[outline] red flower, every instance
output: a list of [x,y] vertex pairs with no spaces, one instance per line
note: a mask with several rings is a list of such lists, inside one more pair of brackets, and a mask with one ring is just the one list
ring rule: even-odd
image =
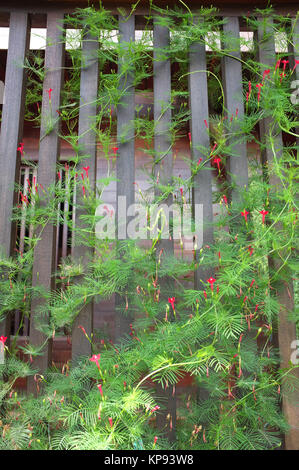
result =
[[266,69],[265,71],[264,69],[262,81],[264,81],[265,77],[270,74],[270,69]]
[[260,211],[259,212],[262,216],[262,222],[264,225],[265,219],[265,217],[269,212],[265,210]]
[[199,166],[200,162],[201,164],[202,158],[199,158],[198,163],[197,161],[197,166]]
[[250,246],[248,246],[248,249],[249,251],[251,257],[253,253],[253,248]]
[[97,386],[99,390],[102,397],[103,397],[103,393],[102,386],[103,385],[99,384]]
[[251,87],[251,81],[249,81],[248,84],[248,92],[246,92],[246,102],[248,102],[251,94],[252,85]]
[[247,223],[247,215],[251,212],[246,211],[246,210],[245,208],[243,213],[242,211],[241,214],[244,218],[246,223]]
[[282,79],[285,77],[285,73],[283,72],[281,73],[280,74],[280,78],[281,76],[280,82],[282,82]]
[[94,355],[90,358],[88,359],[92,362],[95,362],[99,370],[100,370],[100,366],[99,364],[100,356],[102,355],[98,354],[96,355]]
[[84,198],[86,195],[85,188],[83,184],[82,186],[82,190]]
[[256,87],[259,89],[258,94],[258,101],[259,103],[260,99],[261,88],[263,85],[261,82],[260,84],[256,84]]
[[212,277],[210,277],[207,281],[210,285],[212,292],[213,290],[213,285],[216,281],[217,280]]
[[254,278],[251,282],[250,287],[251,288],[255,282],[255,280]]
[[280,68],[281,59],[278,59],[276,63],[275,70],[276,71],[279,66]]
[[90,168],[90,166],[86,166],[88,167],[83,167],[83,171],[84,169],[86,173],[86,178],[88,178],[88,172]]
[[170,297],[172,298],[168,298],[168,301],[171,305],[174,311],[174,309],[175,297]]
[[154,445],[155,445],[158,439],[158,438],[156,435],[154,438]]
[[2,344],[4,345],[7,339],[7,337],[1,336],[0,337],[0,343],[4,343]]
[[85,335],[86,337],[87,335],[85,328],[83,326],[79,325],[78,328],[80,328]]
[[180,191],[182,198],[183,196],[183,188],[181,186]]
[[117,147],[113,147],[112,149],[114,153],[114,155],[116,155],[118,150],[120,149]]
[[211,151],[211,155],[215,149],[216,149],[217,145],[216,141]]
[[150,409],[150,413],[152,413],[160,409],[160,408],[157,404],[151,411]]
[[207,120],[204,120],[205,125],[208,130],[208,125]]
[[191,141],[191,132],[188,133],[189,142],[191,143],[192,139]]
[[282,60],[281,62],[284,64],[283,69],[283,73],[285,71],[286,67],[286,66],[289,62],[289,60]]
[[20,151],[22,157],[24,154],[23,150],[24,146],[24,144],[22,141],[19,145],[19,148],[18,146],[17,151]]
[[57,172],[58,178],[60,181],[61,179],[61,175],[60,171]]
[[213,163],[216,163],[219,171],[220,173],[220,168],[221,158],[219,157],[215,157],[213,161]]
[[228,201],[226,195],[223,195],[223,200],[226,205],[228,204]]
[[108,419],[111,429],[113,426],[113,421],[111,417],[109,417]]
[[298,64],[299,66],[299,60],[296,60],[295,58],[295,64],[292,70],[294,71],[296,68]]
[[53,90],[54,89],[48,88],[50,89],[46,90],[49,96],[49,101],[51,101],[51,94]]
[[207,299],[207,294],[205,290],[203,292],[205,299]]

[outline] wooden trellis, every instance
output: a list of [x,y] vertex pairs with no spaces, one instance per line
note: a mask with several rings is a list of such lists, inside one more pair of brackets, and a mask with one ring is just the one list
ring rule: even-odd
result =
[[[59,148],[58,127],[46,136],[44,124],[50,113],[54,115],[60,104],[60,91],[63,85],[64,44],[61,40],[61,26],[65,13],[71,11],[68,1],[64,6],[49,6],[23,8],[16,3],[12,8],[9,2],[0,9],[1,25],[9,18],[9,43],[5,79],[5,100],[3,105],[0,144],[0,161],[1,165],[0,180],[0,244],[7,255],[14,254],[17,235],[22,246],[25,234],[24,222],[18,232],[10,220],[17,196],[12,189],[15,182],[20,180],[20,168],[25,190],[27,179],[34,177],[46,188],[57,180],[56,164],[59,159]],[[23,137],[25,82],[25,70],[22,66],[28,53],[31,24],[38,21],[39,16],[47,14],[47,37],[51,39],[47,44],[45,52],[45,76],[43,91],[39,154],[37,169],[33,176],[28,169],[20,167],[20,153],[16,150]],[[84,164],[90,165],[89,176],[91,186],[95,188],[96,174],[96,138],[90,125],[96,114],[95,100],[97,95],[98,72],[97,53],[98,44],[88,40],[90,32],[86,31],[83,46],[83,56],[80,91],[79,138],[83,153],[90,155]],[[189,74],[189,103],[191,111],[192,159],[207,158],[198,150],[198,146],[209,148],[209,137],[202,124],[209,117],[207,75],[196,71],[206,69],[206,48],[201,44],[194,43],[190,49]],[[134,132],[132,128],[124,140],[119,141],[126,123],[135,120],[134,76],[128,76],[126,86],[130,88],[117,112],[117,137],[118,141],[117,178],[117,196],[126,196],[128,204],[134,203],[135,159]],[[169,44],[169,30],[154,23],[153,29],[154,63],[154,119],[161,117],[161,102],[170,102],[171,84],[171,74],[170,61],[167,57],[159,58],[159,51]],[[42,234],[35,252],[32,281],[34,285],[41,285],[48,290],[55,287],[54,272],[58,256],[57,229],[49,224]],[[226,104],[229,116],[237,109],[240,117],[244,115],[241,62],[233,59],[241,55],[241,50],[236,47],[231,57],[224,57],[222,64],[222,73]],[[171,109],[163,113],[155,130],[155,152],[168,152],[162,168],[156,168],[161,180],[166,183],[172,179],[173,157],[167,133],[171,123]],[[192,204],[203,204],[204,221],[208,223],[213,221],[212,186],[212,170],[196,174],[192,198]],[[291,342],[296,336],[295,327],[287,321],[287,311],[293,307],[284,287],[279,293],[281,303],[286,307],[281,313],[278,339],[284,365],[288,364]],[[90,344],[84,339],[77,325],[82,325],[89,334],[93,328],[93,304],[88,304],[76,320],[72,336],[72,359],[90,352]],[[230,157],[229,168],[239,186],[246,186],[248,179],[247,156],[246,144],[239,144],[234,148],[239,157]],[[120,40],[125,44],[134,39],[136,24],[142,23],[142,15],[146,14],[146,9],[142,7],[128,19],[119,17]],[[223,29],[234,37],[238,45],[240,29],[240,17],[247,12],[247,7],[238,10],[222,8],[221,15],[228,19]],[[286,438],[286,447],[296,449],[299,445],[299,412],[285,402],[285,412],[293,429]],[[259,60],[266,67],[275,63],[275,52],[274,35],[265,43],[263,39],[264,31],[259,30]],[[23,331],[29,333],[31,344],[40,345],[45,338],[34,326],[35,313],[40,305],[40,300],[36,299],[32,301],[30,327],[26,323]],[[42,355],[36,358],[33,365],[43,371],[51,362],[51,341]],[[11,336],[11,317],[0,324],[0,335]],[[117,316],[116,331],[119,337],[128,327],[128,322]],[[213,242],[213,232],[209,225],[203,236],[204,245]],[[67,228],[62,229],[62,256],[67,254]],[[74,247],[73,256],[85,258],[88,254],[86,248]],[[199,279],[212,273],[198,272],[195,278],[195,288],[200,288]],[[261,136],[265,135],[270,122],[261,122],[260,130]],[[50,108],[47,89],[55,90]],[[277,134],[277,149],[282,149],[282,136]],[[174,251],[173,243],[165,242],[165,250]],[[174,400],[170,401],[169,410],[174,416],[175,410]],[[294,40],[298,42],[299,26],[297,21]],[[33,392],[35,388],[33,381],[29,380],[28,389]],[[295,42],[295,52],[299,58],[298,43]],[[119,69],[121,70],[123,57],[119,57]],[[271,159],[270,152],[266,152],[265,159]],[[285,8],[295,16],[295,10]],[[79,212],[76,216],[76,223],[79,224]],[[299,66],[296,71],[299,80]]]

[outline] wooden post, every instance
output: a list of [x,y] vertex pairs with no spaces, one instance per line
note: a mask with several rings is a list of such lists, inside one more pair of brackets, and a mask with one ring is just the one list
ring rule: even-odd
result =
[[[204,168],[199,171],[194,177],[193,181],[192,196],[193,214],[195,214],[195,207],[202,208],[202,212],[199,210],[202,220],[195,220],[195,224],[198,224],[198,230],[202,231],[200,240],[195,240],[196,246],[196,259],[199,260],[199,252],[202,245],[209,245],[213,243],[213,225],[212,184],[212,170],[209,159],[210,151],[210,140],[208,130],[206,127],[205,122],[209,123],[208,90],[207,86],[206,61],[206,54],[205,45],[200,43],[193,43],[190,48],[189,59],[189,99],[191,114],[191,124],[190,122],[192,156],[193,164],[197,164],[201,157],[201,165],[205,163]],[[206,269],[198,268],[195,273],[195,289],[199,290],[203,288],[202,280],[205,282],[213,273],[212,268]],[[207,149],[202,152],[199,147]]]
[[[278,329],[277,340],[281,358],[281,367],[284,368],[288,367],[291,359],[292,347],[297,338],[296,333],[296,327],[295,323],[289,321],[289,314],[293,311],[294,305],[293,295],[289,294],[293,292],[292,280],[290,279],[286,283],[275,283],[274,287],[277,292],[277,299],[281,306],[278,321]],[[285,448],[288,450],[297,450],[299,447],[299,417],[298,396],[296,392],[287,396],[283,395],[283,412],[290,426],[290,430],[285,436]],[[276,60],[273,28],[271,19],[267,18],[267,24],[266,28],[260,27],[258,31],[259,49],[259,59],[262,68],[261,73],[265,69],[275,65]],[[273,126],[271,118],[266,118],[261,122],[260,129],[260,133],[264,138],[263,161],[267,163],[269,169],[273,166],[273,154],[267,138],[269,131]],[[276,128],[271,130],[274,136],[274,147],[277,159],[281,159],[283,148],[282,133]],[[282,182],[277,177],[270,174],[268,179],[278,192]],[[277,272],[281,266],[280,261],[270,259],[269,262]],[[293,373],[294,377],[299,381],[299,371],[297,368]]]
[[[230,132],[236,133],[239,129],[239,123],[244,117],[243,91],[242,80],[242,70],[241,63],[239,17],[225,17],[226,22],[223,26],[223,30],[227,37],[224,42],[224,46],[233,49],[230,54],[236,58],[224,56],[222,61],[223,81],[225,97],[225,105],[227,113],[227,121]],[[246,142],[237,143],[235,136],[234,140],[230,139],[229,143],[232,147],[233,154],[229,156],[229,179],[231,184],[236,185],[236,190],[232,189],[232,197],[238,197],[238,190],[248,185],[248,174],[247,151]]]
[[[45,191],[56,181],[56,166],[59,155],[59,125],[58,116],[56,111],[59,107],[63,76],[64,54],[64,42],[61,38],[61,29],[64,16],[63,12],[49,12],[47,16],[47,41],[45,57],[45,77],[43,85],[41,124],[37,181],[39,186],[43,187]],[[52,275],[55,269],[56,249],[56,228],[52,223],[48,223],[45,227],[41,227],[39,233],[36,234],[39,238],[34,251],[34,260],[32,276],[32,287],[43,287],[47,292],[55,287],[55,281]],[[43,301],[36,297],[32,299],[30,327],[30,343],[35,346],[43,346],[43,354],[33,359],[33,367],[43,372],[51,363],[51,354],[52,344],[41,331],[36,328],[36,321],[39,316],[37,312]],[[36,387],[32,377],[28,381],[28,391],[36,394]],[[41,205],[46,205],[47,197],[40,191]],[[46,133],[50,119],[53,123],[53,128],[50,133]],[[42,318],[43,322],[48,322],[48,316],[46,311]]]
[[[134,73],[132,69],[126,74],[127,67],[127,63],[132,60],[127,52],[129,43],[135,41],[135,16],[133,14],[128,18],[120,16],[119,20],[120,48],[122,49],[118,61],[118,72],[121,76],[120,79],[119,88],[124,93],[117,108],[117,146],[118,146],[116,167],[117,177],[116,209],[117,231],[117,239],[122,240],[128,238],[127,227],[129,220],[124,212],[135,202],[135,190],[134,186],[135,176],[135,146],[134,129],[133,125],[135,116],[135,92],[133,84],[134,80]],[[130,330],[129,325],[133,319],[129,315],[125,316],[119,309],[123,309],[124,302],[119,295],[116,295],[115,302],[116,306],[115,327],[115,338],[120,339],[122,335],[128,334]],[[122,204],[124,204],[124,208],[122,210]]]
[[[80,94],[79,129],[79,133],[80,155],[89,155],[79,165],[78,174],[82,169],[82,173],[87,177],[83,167],[90,167],[88,171],[91,191],[94,192],[96,188],[96,176],[97,172],[96,167],[96,122],[97,108],[96,104],[98,87],[98,53],[99,45],[98,38],[94,36],[87,30],[84,35],[82,55]],[[84,306],[80,313],[75,320],[72,335],[72,360],[75,361],[79,356],[91,354],[91,345],[82,332],[79,326],[83,326],[89,338],[93,330],[93,316],[94,306],[93,301]],[[84,228],[84,223],[80,217],[86,213],[82,207],[77,206],[84,203],[84,194],[78,184],[76,195],[76,208],[75,231],[79,228]],[[93,249],[82,245],[78,244],[75,233],[74,257],[84,264],[93,256]],[[86,189],[86,197],[89,193]]]
[[[20,11],[13,11],[10,16],[9,42],[6,67],[5,84],[5,101],[3,106],[0,141],[0,162],[1,166],[0,179],[1,196],[0,201],[0,248],[3,252],[5,256],[10,256],[15,248],[16,235],[15,224],[11,224],[11,219],[13,207],[16,201],[16,194],[14,190],[14,185],[18,178],[20,162],[20,152],[16,151],[22,138],[23,128],[25,93],[25,70],[23,67],[26,55],[29,47],[30,27],[29,21],[27,13]],[[7,336],[7,344],[9,346],[11,321],[11,315],[7,315],[5,320],[0,323],[0,336]]]
[[[158,25],[154,18],[154,62],[153,66],[154,78],[154,110],[155,132],[154,138],[155,160],[155,178],[163,185],[172,184],[173,162],[170,133],[171,117],[171,66],[169,58],[165,58],[170,42],[170,37],[168,28]],[[164,431],[170,441],[175,441],[176,415],[176,393],[173,393],[172,386],[165,389],[158,385],[157,390],[163,407],[163,411],[157,415],[157,424],[159,428]],[[157,251],[163,250],[162,260],[169,255],[173,255],[174,250],[173,243],[173,239],[162,239],[157,245]],[[170,280],[166,280],[159,281],[161,290],[161,297],[167,301],[167,297],[172,297],[172,292],[173,284]],[[169,196],[163,203],[171,206],[173,197]],[[169,210],[169,221],[173,215]],[[159,195],[158,189],[155,195]]]

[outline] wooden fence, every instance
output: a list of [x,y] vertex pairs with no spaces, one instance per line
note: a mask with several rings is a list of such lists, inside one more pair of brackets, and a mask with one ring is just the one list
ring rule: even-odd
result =
[[[57,179],[56,164],[60,156],[59,141],[57,127],[40,141],[37,168],[33,171],[21,165],[20,152],[16,151],[23,137],[25,82],[25,69],[21,67],[28,53],[31,26],[42,24],[46,15],[47,36],[52,40],[46,45],[41,122],[60,106],[60,91],[63,85],[64,45],[60,40],[61,32],[58,26],[63,20],[65,12],[71,10],[69,3],[59,7],[50,6],[26,8],[15,6],[10,10],[10,2],[0,8],[1,26],[9,26],[9,43],[6,63],[5,82],[5,97],[2,112],[0,144],[0,160],[1,164],[0,179],[0,243],[7,255],[14,254],[17,239],[22,250],[25,234],[25,220],[18,230],[10,221],[13,207],[17,200],[17,195],[12,189],[16,181],[20,181],[25,191],[33,178],[37,178],[40,185],[46,188]],[[208,120],[209,113],[207,75],[196,71],[206,69],[206,49],[202,44],[194,43],[190,49],[189,62],[190,77],[189,82],[189,100],[191,112],[190,130],[192,137],[192,159],[207,158],[197,149],[199,145],[210,148],[209,137],[202,123]],[[117,109],[117,136],[119,157],[117,161],[117,196],[126,196],[128,203],[133,203],[135,199],[135,153],[134,132],[124,143],[118,140],[127,121],[133,121],[135,116],[134,77],[129,75],[127,85],[131,91],[125,96],[126,105]],[[66,224],[57,228],[49,224],[44,230],[35,252],[32,281],[34,285],[39,284],[48,290],[55,287],[53,274],[60,256],[66,256],[70,251],[69,234]],[[171,83],[171,64],[168,58],[159,59],[158,50],[166,47],[169,43],[169,30],[153,23],[154,51],[154,95],[153,99],[154,117],[161,116],[161,100],[170,103]],[[223,58],[222,73],[228,115],[234,114],[237,108],[241,118],[244,114],[241,62],[232,57],[241,58],[241,51],[236,49],[231,56]],[[95,59],[98,45],[86,37],[83,46],[83,53],[88,59],[82,68],[80,91],[81,103],[93,103],[97,97],[98,65]],[[94,133],[89,132],[91,120],[96,112],[95,106],[91,104],[80,107],[79,132],[83,152],[90,156],[85,164],[90,166],[89,177],[93,188],[97,177],[97,144]],[[212,184],[212,170],[197,173],[192,198],[192,204],[203,204],[205,222],[213,221]],[[169,148],[167,130],[171,124],[171,111],[162,114],[159,124],[155,129],[155,149],[168,153],[163,168],[158,168],[164,182],[168,182],[173,172],[173,152]],[[90,354],[90,344],[82,338],[81,332],[77,327],[80,323],[89,334],[93,329],[93,305],[89,303],[80,314],[76,321],[72,336],[72,358],[85,354]],[[287,365],[290,355],[289,346],[295,337],[295,327],[287,321],[287,311],[292,305],[288,295],[282,290],[280,299],[286,308],[280,315],[279,339],[283,365]],[[230,156],[229,169],[240,186],[246,185],[248,180],[248,147],[244,144],[239,144],[235,147],[238,157]],[[142,17],[147,9],[141,8],[127,19],[119,16],[120,41],[134,40],[136,24],[142,25]],[[238,39],[244,26],[239,18],[248,11],[245,7],[239,10],[222,8],[221,15],[227,19],[224,29]],[[275,64],[275,44],[273,35],[265,42],[263,38],[264,31],[259,30],[259,60],[266,67]],[[25,323],[22,334],[29,335],[31,344],[40,345],[44,339],[43,334],[34,328],[34,316],[40,301],[36,299],[32,301],[30,325]],[[293,429],[288,438],[287,448],[299,447],[298,412],[286,405],[285,412]],[[34,359],[34,366],[43,371],[51,362],[52,346],[50,341],[44,354]],[[11,316],[0,325],[0,335],[11,336]],[[127,327],[126,322],[116,316],[116,331],[119,336]],[[208,244],[213,242],[212,228],[204,231],[203,243]],[[76,247],[72,250],[75,256],[88,256],[86,248]],[[200,288],[199,279],[210,273],[197,272],[194,282],[195,288]],[[50,87],[55,91],[50,109],[47,91]],[[270,122],[264,121],[259,129],[262,136],[267,130]],[[294,40],[298,41],[299,25],[297,21]],[[61,184],[68,184],[68,175],[66,171]],[[28,390],[34,391],[34,382],[29,381]],[[18,324],[18,312],[15,313],[14,326]],[[296,11],[285,8],[295,17]],[[298,43],[295,42],[295,50],[298,58]],[[120,56],[118,68],[122,68],[122,60]],[[282,147],[282,135],[277,137]],[[42,123],[40,134],[45,135]],[[271,159],[270,151],[264,158]],[[167,249],[174,250],[173,246],[168,244]],[[75,214],[77,224],[80,214]],[[299,80],[299,66],[296,70]],[[65,211],[70,210],[65,203]]]

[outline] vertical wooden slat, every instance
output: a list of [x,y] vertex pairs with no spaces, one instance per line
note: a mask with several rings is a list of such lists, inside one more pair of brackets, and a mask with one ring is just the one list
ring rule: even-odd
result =
[[[131,61],[130,56],[127,51],[130,43],[135,40],[135,16],[133,14],[128,18],[121,16],[119,18],[119,37],[120,55],[118,63],[118,73],[121,75],[120,80],[119,87],[123,94],[117,109],[117,139],[118,153],[116,170],[117,172],[116,217],[117,223],[117,239],[127,239],[127,226],[128,220],[123,220],[121,216],[125,215],[121,205],[121,201],[125,202],[127,208],[135,203],[135,189],[133,184],[135,180],[135,148],[134,129],[131,125],[135,117],[135,91],[133,86],[134,74],[132,70],[126,73],[128,61]],[[123,335],[129,333],[129,325],[132,320],[130,316],[124,316],[122,311],[124,302],[117,294],[115,300],[116,305],[115,324],[115,338],[118,339]],[[130,128],[126,129],[129,124]]]
[[[291,346],[296,338],[296,324],[289,321],[289,314],[294,308],[294,296],[289,294],[293,292],[293,286],[290,278],[289,281],[284,283],[280,282],[275,284],[275,288],[277,292],[277,299],[281,306],[278,321],[278,329],[277,340],[281,358],[281,368],[288,368],[292,352]],[[288,450],[294,450],[299,448],[299,416],[298,397],[297,391],[292,394],[283,395],[283,412],[290,426],[290,430],[285,436],[285,448]],[[267,17],[265,24],[261,24],[258,30],[259,56],[259,60],[261,64],[261,74],[265,68],[273,67],[276,62],[273,20]],[[274,147],[277,159],[281,159],[283,148],[283,144],[281,131],[273,126],[273,122],[271,118],[266,118],[260,124],[260,131],[261,139],[265,143],[262,157],[270,169],[273,164],[273,154],[267,137],[270,129],[274,140]],[[281,182],[278,177],[269,173],[269,182],[278,190],[281,185]],[[270,259],[269,263],[274,271],[279,271],[281,265],[280,261]],[[299,379],[299,372],[297,368],[293,373],[297,380]]]
[[[226,22],[223,26],[223,31],[226,36],[223,46],[232,49],[230,53],[231,57],[224,56],[222,64],[223,76],[223,82],[225,97],[225,105],[228,115],[227,123],[231,122],[231,126],[229,126],[230,132],[236,133],[239,129],[239,122],[244,118],[244,113],[242,76],[240,44],[239,21],[239,17],[225,17]],[[230,182],[237,185],[236,191],[232,190],[232,197],[238,197],[238,188],[244,188],[248,183],[247,147],[245,142],[237,142],[238,137],[229,139],[229,143],[232,147],[232,154],[229,158],[229,164]],[[232,123],[230,120],[233,115]]]
[[[295,61],[299,59],[299,19],[298,14],[296,18],[292,20],[292,41],[293,45],[292,49],[293,57],[292,61],[289,62],[293,64],[292,69],[295,65]],[[298,90],[299,80],[299,65],[297,65],[295,69],[295,74],[293,74],[293,80],[296,81],[294,90]],[[299,138],[297,137],[296,138],[296,144],[299,148]],[[296,132],[297,135],[299,134],[299,127],[297,127]],[[299,155],[299,150],[297,150],[297,158]],[[298,101],[298,93],[296,97]]]
[[[80,155],[89,156],[79,163],[78,172],[80,175],[80,169],[86,177],[83,167],[90,167],[88,172],[89,176],[90,189],[94,192],[96,184],[96,141],[95,122],[97,109],[96,105],[98,86],[98,53],[99,43],[96,37],[86,30],[83,37],[81,75],[80,92],[79,131],[79,135]],[[91,351],[91,346],[79,327],[83,325],[89,337],[93,329],[93,302],[85,305],[75,320],[72,335],[72,361],[83,355],[90,355]],[[75,223],[75,230],[85,227],[79,217],[85,213],[82,207],[84,199],[83,192],[78,184],[76,199],[77,203]],[[75,233],[75,243],[73,253],[75,258],[80,259],[83,264],[94,254],[92,248],[86,247],[77,243]],[[86,189],[86,197],[89,193]]]
[[[63,75],[64,55],[64,43],[61,39],[62,34],[60,30],[64,16],[62,12],[49,12],[47,16],[47,43],[45,55],[45,76],[43,88],[41,127],[37,181],[46,190],[56,179],[56,166],[59,154],[59,143],[57,115],[56,111],[60,105],[60,99]],[[41,231],[40,238],[35,248],[32,281],[33,286],[42,286],[47,292],[55,286],[53,275],[55,268],[56,242],[56,227],[49,223]],[[32,302],[31,310],[30,331],[30,342],[34,345],[38,346],[43,344],[46,338],[42,332],[35,328],[35,323],[36,313],[41,304],[40,299],[34,298]],[[43,372],[51,364],[51,343],[49,340],[45,346],[42,355],[33,359],[33,366]],[[28,389],[31,393],[36,391],[33,379],[28,380]],[[53,129],[50,133],[46,133],[49,119],[53,119],[54,123]],[[48,321],[47,312],[43,317],[43,321]],[[51,98],[50,103],[48,89],[52,89]],[[40,192],[41,200],[41,204],[44,204],[42,193]]]
[[[163,185],[172,184],[173,164],[173,159],[171,145],[170,127],[171,123],[171,65],[170,60],[167,56],[167,52],[170,44],[170,36],[168,28],[159,25],[155,17],[154,22],[154,61],[153,65],[154,81],[154,111],[155,131],[154,138],[155,160],[155,178]],[[157,424],[159,428],[165,432],[170,441],[174,441],[175,437],[176,419],[176,394],[171,387],[164,389],[158,386],[157,391],[164,409],[157,416]],[[162,259],[173,254],[174,249],[172,237],[171,240],[162,239],[157,246],[159,251],[163,249],[163,255]],[[168,280],[164,279],[160,281],[161,295],[165,300],[173,295],[173,284]],[[170,195],[163,203],[169,206],[173,203]],[[160,192],[156,190],[156,196]]]
[[67,251],[68,231],[68,225],[67,223],[69,211],[69,206],[68,197],[70,190],[70,177],[69,170],[66,169],[65,172],[65,180],[64,178],[66,197],[64,203],[64,221],[63,225],[62,242],[62,256],[64,259],[67,255]]
[[[210,141],[209,136],[204,121],[209,122],[208,93],[206,68],[206,53],[204,44],[195,43],[190,46],[189,61],[189,97],[191,116],[191,127],[192,159],[195,164],[202,158],[201,164],[209,159]],[[194,240],[197,246],[196,254],[197,260],[201,246],[201,241],[203,245],[209,245],[213,243],[213,229],[212,225],[213,221],[212,188],[212,170],[209,160],[203,169],[194,176],[192,194],[193,213],[195,214],[195,205],[202,206],[202,211],[196,211],[203,217],[202,240]],[[201,280],[206,281],[214,272],[210,269],[204,269],[199,268],[195,274],[195,289],[202,289],[202,285]],[[199,150],[198,146],[206,148],[206,153]],[[195,224],[200,224],[200,220],[195,220]]]
[[[1,166],[0,179],[1,196],[0,201],[0,248],[6,256],[10,255],[15,246],[15,239],[16,233],[14,224],[11,224],[12,209],[16,200],[16,195],[14,191],[14,183],[17,181],[20,162],[20,154],[17,155],[17,148],[22,136],[23,130],[24,104],[25,71],[23,67],[29,45],[30,29],[28,14],[21,11],[13,11],[10,16],[9,42],[6,67],[5,84],[5,102],[3,106],[0,141],[0,162]],[[0,334],[8,337],[7,344],[9,344],[11,316],[9,314],[4,321],[0,323]]]

